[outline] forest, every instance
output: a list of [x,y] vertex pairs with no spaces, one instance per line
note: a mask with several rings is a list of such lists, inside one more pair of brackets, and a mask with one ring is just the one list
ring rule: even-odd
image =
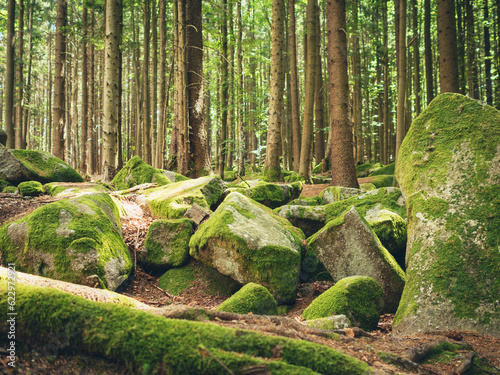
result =
[[[500,107],[499,4],[491,0],[425,1],[350,1],[336,9],[336,2],[223,1],[219,3],[195,1],[109,1],[9,1],[1,5],[0,42],[0,122],[7,133],[9,147],[49,151],[90,176],[104,174],[104,164],[113,168],[108,182],[131,156],[137,155],[154,167],[175,170],[185,175],[202,176],[212,170],[223,176],[225,170],[270,170],[272,180],[280,180],[279,169],[297,171],[308,181],[313,168],[325,159],[330,160],[333,140],[342,140],[332,149],[342,158],[351,157],[348,144],[352,143],[354,162],[377,161],[387,164],[395,160],[396,151],[410,124],[439,92],[458,92]],[[334,121],[345,121],[344,129],[335,134]],[[442,72],[452,62],[451,75]],[[451,87],[446,86],[442,79],[452,79]]]
[[500,46],[500,1],[484,0],[52,0],[8,0],[0,3],[0,318],[0,372],[58,374],[427,374],[500,374]]

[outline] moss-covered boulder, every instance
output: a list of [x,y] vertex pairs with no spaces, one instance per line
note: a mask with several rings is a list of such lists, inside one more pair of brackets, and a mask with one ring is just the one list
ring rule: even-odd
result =
[[2,128],[0,128],[0,144],[4,146],[6,146],[7,139],[7,135],[6,131]]
[[[270,374],[283,374],[308,375],[316,374],[363,375],[373,373],[367,364],[328,347],[301,340],[270,336],[246,330],[226,328],[210,323],[171,319],[127,307],[94,302],[56,290],[18,284],[16,288],[16,334],[22,338],[28,352],[34,346],[42,347],[48,352],[52,353],[62,348],[73,353],[83,353],[105,358],[126,367],[130,373],[139,374],[218,374],[227,373],[227,368],[237,375],[257,369]],[[6,282],[0,282],[0,309],[5,312],[8,308],[8,290]],[[9,327],[7,319],[0,321],[0,334],[6,337]]]
[[402,217],[406,217],[406,210],[404,200],[400,189],[392,187],[389,187],[375,190],[322,206],[317,206],[313,207],[305,206],[286,205],[274,210],[275,213],[287,219],[295,226],[301,229],[308,238],[322,228],[328,222],[337,218],[345,212],[345,210],[353,206],[363,215],[376,207],[381,207],[397,213]]
[[83,179],[79,173],[74,170],[71,166],[62,160],[47,152],[42,151],[14,149],[9,151],[29,170],[31,177],[28,179],[38,181],[44,184],[51,182],[83,182]]
[[190,241],[190,255],[200,260],[242,284],[253,282],[263,285],[268,288],[279,304],[290,304],[295,301],[300,268],[303,234],[299,229],[295,228],[286,220],[275,214],[268,208],[237,192],[232,192],[228,196],[207,221],[200,226]]
[[0,228],[0,246],[5,263],[15,263],[18,270],[55,279],[93,286],[99,284],[104,288],[115,291],[128,277],[133,266],[130,255],[121,235],[120,218],[113,200],[106,194],[94,194],[72,199],[64,199],[39,208],[24,218],[13,223],[7,224]]
[[371,191],[377,189],[375,185],[371,183],[361,183],[360,185],[360,189],[366,192]]
[[375,175],[377,176],[370,177],[369,180],[371,184],[372,184],[378,189],[385,187],[395,186],[394,185],[395,182],[394,175]]
[[0,179],[16,185],[21,182],[31,180],[34,175],[23,163],[20,162],[12,152],[12,151],[0,144]]
[[28,196],[36,196],[43,195],[45,192],[43,185],[40,182],[36,181],[27,181],[20,183],[17,187],[21,196],[25,197]]
[[54,182],[45,184],[44,187],[48,194],[54,197],[60,197],[78,195],[89,193],[106,193],[112,190],[111,186],[103,183],[68,183]]
[[302,190],[302,182],[296,182],[289,184],[277,184],[260,181],[253,186],[245,188],[246,184],[244,181],[237,188],[229,189],[230,192],[237,191],[246,196],[272,209],[276,208],[288,203],[290,201],[299,197]]
[[224,197],[225,189],[224,182],[217,176],[209,176],[196,179],[181,181],[157,188],[147,190],[141,195],[137,197],[138,204],[144,204],[148,205],[154,215],[161,218],[169,219],[182,218],[187,210],[195,203],[207,210],[214,210]]
[[288,205],[312,206],[324,205],[325,203],[321,197],[320,196],[316,196],[307,198],[302,196],[299,196],[299,198],[293,200],[288,203]]
[[191,178],[182,175],[178,173],[171,171],[167,170],[163,170],[163,175],[167,177],[171,182],[176,182],[188,180]]
[[396,177],[406,198],[408,207],[408,219],[407,282],[400,305],[395,318],[395,333],[408,334],[435,329],[443,330],[454,329],[468,330],[500,336],[500,160],[500,111],[459,94],[448,93],[437,96],[428,107],[412,124],[399,152],[396,171]]
[[17,194],[18,192],[18,188],[16,186],[8,185],[9,186],[5,186],[2,190],[3,193],[13,194]]
[[383,167],[383,164],[377,163],[366,163],[356,166],[356,174],[358,178],[362,177],[366,177],[374,171]]
[[367,211],[365,215],[365,218],[372,229],[380,240],[382,244],[396,260],[402,269],[405,269],[406,241],[407,243],[407,228],[406,221],[396,213],[386,209],[384,209],[380,206],[377,206],[372,209]]
[[315,254],[335,281],[347,277],[356,275],[372,277],[384,290],[382,309],[384,313],[396,312],[403,289],[405,277],[404,273],[393,257],[382,245],[368,224],[353,206],[337,219],[331,221],[321,230],[308,240],[308,252]]
[[369,177],[377,176],[382,175],[394,175],[395,171],[395,163],[390,163],[392,164],[389,164],[380,168],[373,170],[369,175]]
[[307,320],[320,318],[324,318],[329,316],[342,314],[348,317],[351,323],[367,331],[371,331],[377,328],[381,310],[383,291],[381,287],[374,279],[364,276],[352,276],[340,280],[332,287],[316,298],[303,312],[302,317]]
[[118,190],[125,190],[135,186],[147,183],[155,183],[162,185],[170,184],[172,182],[168,177],[164,175],[162,170],[154,168],[146,163],[138,156],[133,156],[116,175],[113,179],[112,182]]
[[144,246],[146,250],[145,254],[141,259],[141,263],[147,268],[157,270],[166,270],[173,267],[179,267],[185,264],[189,258],[189,242],[193,232],[193,222],[188,219],[176,219],[172,220],[154,220],[149,227]]
[[364,193],[362,190],[358,189],[345,187],[335,186],[330,186],[323,190],[319,195],[326,204],[337,202],[348,199],[348,198],[358,196]]
[[191,259],[187,265],[177,268],[173,268],[164,273],[159,280],[159,286],[167,292],[176,296],[191,292],[192,291],[199,292],[201,291],[206,294],[212,296],[230,297],[241,288],[241,284],[227,276],[223,275],[216,270],[198,261]]
[[308,238],[325,226],[326,219],[326,212],[324,206],[315,206],[293,205],[286,205],[274,210],[275,213],[289,220],[292,225],[302,230],[307,238]]
[[248,283],[232,296],[229,298],[216,308],[217,311],[222,311],[240,314],[254,313],[260,315],[277,315],[277,304],[274,298],[268,290],[262,285],[254,283]]

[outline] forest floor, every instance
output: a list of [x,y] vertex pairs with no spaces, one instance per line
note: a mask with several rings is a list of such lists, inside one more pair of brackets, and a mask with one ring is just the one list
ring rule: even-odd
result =
[[[393,314],[382,315],[377,330],[366,335],[347,329],[338,341],[295,330],[291,327],[276,327],[276,323],[269,323],[269,328],[246,323],[244,319],[227,322],[213,322],[229,327],[255,329],[267,334],[271,332],[323,344],[368,363],[377,374],[465,374],[464,362],[473,355],[481,360],[489,362],[488,372],[483,373],[500,374],[500,338],[463,331],[441,331],[409,336],[396,337],[392,333]],[[7,370],[7,360],[1,348],[0,373],[35,374],[130,374],[123,365],[114,363],[104,358],[67,352],[60,352],[53,356],[42,355],[41,350],[32,347],[23,349],[21,345],[18,355],[17,368],[12,372]],[[147,273],[137,264],[134,274],[120,292],[154,308],[169,305],[185,305],[214,310],[225,298],[205,294],[196,286],[179,296],[172,296],[162,290],[158,285],[159,275]],[[149,225],[154,219],[134,208],[134,203],[130,202],[128,218],[122,220],[122,233],[135,261],[139,252],[143,251],[143,244]],[[0,225],[22,217],[39,207],[59,199],[46,196],[27,198],[0,193]],[[302,321],[301,312],[317,297],[334,284],[327,282],[314,282],[300,285],[296,305],[286,316],[298,322]],[[425,360],[417,363],[407,360],[415,350],[428,347],[441,340],[466,343],[469,347],[449,354],[444,358],[431,355]],[[307,197],[314,196],[329,185],[306,185],[302,194]],[[391,359],[384,355],[379,353],[388,353]]]

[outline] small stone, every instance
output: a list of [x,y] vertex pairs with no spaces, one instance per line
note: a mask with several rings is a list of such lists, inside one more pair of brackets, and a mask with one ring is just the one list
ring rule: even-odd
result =
[[187,218],[191,220],[195,223],[196,226],[199,226],[204,220],[210,216],[210,213],[206,210],[196,203],[194,203],[192,207],[187,210],[184,215]]

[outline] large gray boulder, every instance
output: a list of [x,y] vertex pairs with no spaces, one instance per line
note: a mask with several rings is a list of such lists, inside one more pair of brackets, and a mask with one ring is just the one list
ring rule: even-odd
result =
[[242,284],[253,282],[265,285],[280,304],[289,304],[295,301],[300,268],[303,234],[299,229],[292,227],[288,221],[274,214],[266,207],[237,192],[232,192],[205,223],[201,224],[197,231],[191,239],[190,244],[190,255],[213,267],[221,273],[230,277]]
[[282,206],[299,197],[302,190],[302,182],[298,181],[290,184],[276,184],[259,181],[256,183],[252,183],[244,182],[240,183],[238,187],[228,189],[230,192],[237,191],[246,196],[272,209]]
[[25,181],[29,181],[33,175],[14,155],[9,149],[0,144],[0,180],[5,180],[16,185],[21,182]]
[[468,330],[500,336],[500,111],[459,94],[448,93],[437,96],[428,107],[413,123],[400,149],[396,169],[396,177],[406,198],[408,209],[407,283],[394,322],[394,332],[403,335],[432,330],[448,330],[453,329]]
[[384,291],[382,311],[387,313],[396,311],[403,290],[405,279],[404,273],[395,260],[382,245],[368,224],[353,206],[341,216],[330,222],[321,230],[308,240],[308,253],[314,253],[335,281],[351,276],[368,276],[372,278],[381,286]]
[[17,270],[55,279],[91,286],[99,285],[110,290],[115,290],[129,277],[133,264],[128,249],[122,238],[118,210],[108,194],[89,194],[75,199],[64,199],[42,206],[24,218],[12,223],[0,227],[0,247],[5,263],[16,263]]

